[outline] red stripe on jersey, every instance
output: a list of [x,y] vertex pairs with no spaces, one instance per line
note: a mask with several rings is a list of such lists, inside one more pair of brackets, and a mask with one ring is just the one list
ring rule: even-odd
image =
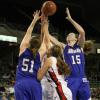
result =
[[59,69],[59,65],[57,64],[56,64],[58,71],[59,75],[62,75],[62,73]]
[[58,80],[54,72],[48,71],[51,78],[57,86],[57,88],[56,88],[60,98],[60,100],[67,100],[67,99],[64,94],[62,88],[61,84]]

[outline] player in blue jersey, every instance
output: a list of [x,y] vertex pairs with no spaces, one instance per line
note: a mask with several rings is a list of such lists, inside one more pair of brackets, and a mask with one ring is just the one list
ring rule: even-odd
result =
[[46,47],[44,41],[44,37],[42,43],[40,43],[40,40],[35,37],[32,37],[32,32],[36,23],[40,18],[39,14],[41,13],[38,11],[37,10],[34,14],[34,17],[29,27],[28,28],[26,33],[21,43],[20,47],[19,56],[18,65],[16,73],[16,81],[14,89],[15,87],[15,99],[18,100],[42,100],[42,90],[40,82],[38,77],[38,73],[40,76],[39,70],[41,65],[41,61],[43,56],[46,51]]
[[71,90],[73,95],[73,100],[77,100],[75,99],[78,98],[78,100],[91,100],[90,88],[89,83],[89,82],[86,77],[84,68],[85,64],[83,49],[84,47],[84,43],[88,44],[88,46],[85,46],[85,49],[89,49],[89,50],[85,50],[88,54],[91,48],[90,44],[92,44],[91,40],[89,43],[86,41],[85,40],[85,33],[82,27],[72,19],[70,13],[69,14],[69,9],[67,8],[66,12],[68,16],[67,17],[67,18],[73,25],[77,30],[80,33],[78,38],[77,38],[75,33],[69,33],[66,39],[67,40],[67,44],[66,45],[60,42],[54,37],[49,34],[50,39],[53,44],[58,45],[62,48],[62,51],[64,48],[64,57],[65,61],[69,66],[71,70],[71,75],[68,77],[66,77],[66,81],[68,82],[68,86]]
[[68,7],[66,10],[67,15],[66,19],[74,26],[79,33],[79,34],[78,38],[77,38],[75,33],[69,33],[66,39],[67,43],[64,49],[64,57],[65,61],[69,66],[71,70],[71,73],[69,77],[66,77],[66,81],[68,81],[68,86],[71,90],[73,95],[73,100],[91,100],[91,96],[90,91],[89,81],[87,80],[85,72],[85,67],[84,69],[85,65],[84,53],[83,51],[85,39],[85,32],[83,28],[76,22],[73,20],[71,16]]

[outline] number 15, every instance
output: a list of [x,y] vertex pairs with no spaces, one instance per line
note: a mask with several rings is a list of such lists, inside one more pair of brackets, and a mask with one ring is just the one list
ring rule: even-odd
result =
[[71,56],[72,58],[72,64],[81,64],[80,55],[74,55],[76,56]]

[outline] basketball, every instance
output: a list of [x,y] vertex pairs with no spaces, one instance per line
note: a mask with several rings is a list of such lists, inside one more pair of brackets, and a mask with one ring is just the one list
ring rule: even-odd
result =
[[44,2],[42,6],[41,11],[45,16],[51,16],[55,14],[57,9],[56,4],[52,1],[48,1]]

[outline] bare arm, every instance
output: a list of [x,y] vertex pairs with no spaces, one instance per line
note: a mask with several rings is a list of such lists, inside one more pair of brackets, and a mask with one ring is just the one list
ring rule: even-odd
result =
[[54,37],[51,35],[49,35],[51,42],[55,45],[57,45],[63,49],[64,49],[65,45],[64,43],[59,41]]
[[[50,44],[55,45],[57,45],[61,47],[62,48],[66,47],[65,46],[65,44],[61,42],[60,42],[54,37],[49,33],[49,28],[48,30],[49,24],[49,23],[47,19],[44,21],[45,25],[45,26],[42,31],[43,31],[45,36],[46,36],[46,44],[50,46],[52,45]],[[50,48],[49,46],[48,48]]]
[[40,18],[39,13],[41,12],[37,11],[36,11],[33,16],[34,16],[34,18],[31,23],[27,30],[27,31],[20,45],[20,50],[19,55],[22,54],[25,49],[29,47],[29,44],[31,37],[32,32],[36,23]]
[[[48,48],[47,49],[47,45],[49,45],[50,41],[48,37],[48,33],[46,32],[48,32],[47,27],[48,29],[47,18],[46,18],[42,20],[41,23],[41,39],[42,43],[40,49],[39,50],[41,62],[43,58],[46,53]],[[41,16],[42,16],[42,15],[41,14]]]
[[42,67],[38,70],[37,79],[40,80],[41,80],[48,70],[51,66],[52,64],[52,62],[50,58],[47,58],[44,63]]
[[45,55],[47,51],[47,50],[45,42],[45,37],[44,35],[43,40],[40,47],[38,51],[39,51],[40,57],[41,62],[42,60]]
[[85,32],[83,28],[75,21],[73,20],[71,16],[68,8],[66,8],[67,17],[66,18],[76,29],[79,33],[78,41],[79,45],[83,47],[85,40]]
[[49,34],[50,34],[49,31],[48,26],[49,28],[48,18],[45,18],[42,22],[42,32],[45,37],[45,42],[47,49],[51,48],[52,47],[52,43],[51,45]]

